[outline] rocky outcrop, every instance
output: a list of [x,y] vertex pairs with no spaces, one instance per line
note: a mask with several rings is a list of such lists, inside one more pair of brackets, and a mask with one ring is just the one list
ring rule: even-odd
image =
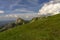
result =
[[20,25],[24,24],[24,20],[21,18],[17,18],[16,22],[15,23],[15,24],[19,24]]

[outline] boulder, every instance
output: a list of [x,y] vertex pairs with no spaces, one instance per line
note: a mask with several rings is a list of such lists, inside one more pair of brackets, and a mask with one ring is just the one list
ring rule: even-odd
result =
[[24,24],[24,20],[21,18],[17,18],[16,22],[14,23],[16,24],[20,24],[18,25]]

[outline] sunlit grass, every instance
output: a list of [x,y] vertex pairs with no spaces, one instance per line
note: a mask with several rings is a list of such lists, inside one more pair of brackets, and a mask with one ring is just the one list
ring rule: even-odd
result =
[[54,16],[50,16],[46,18],[44,17],[45,18],[41,18],[34,22],[30,23],[20,26],[19,25],[14,28],[8,30],[0,33],[0,40],[60,40],[60,14]]

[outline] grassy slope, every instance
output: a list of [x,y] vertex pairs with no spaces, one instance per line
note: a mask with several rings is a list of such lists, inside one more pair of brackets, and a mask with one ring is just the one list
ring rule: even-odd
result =
[[60,13],[59,15],[51,16],[52,17],[42,18],[40,19],[35,22],[27,24],[20,26],[18,26],[14,28],[8,30],[0,33],[0,40],[60,40]]

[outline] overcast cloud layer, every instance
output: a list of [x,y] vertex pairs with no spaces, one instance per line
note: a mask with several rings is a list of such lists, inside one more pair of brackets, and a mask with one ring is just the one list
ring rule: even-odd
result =
[[[28,13],[28,14],[34,14],[35,13],[35,14],[38,13],[39,9],[43,6],[43,4],[49,2],[50,0],[0,0],[0,17],[3,19],[3,17],[1,17],[1,16],[12,15],[13,14],[15,15],[15,14],[19,14],[20,15],[20,14],[23,14],[25,17],[26,15],[24,15],[24,14],[27,14]],[[10,17],[10,16],[7,16]],[[20,16],[23,17],[23,16]],[[31,15],[30,16],[31,17]],[[18,16],[18,15],[17,15]],[[28,16],[28,15],[27,16]],[[33,16],[33,15],[32,16]],[[37,15],[36,15],[37,16]]]

